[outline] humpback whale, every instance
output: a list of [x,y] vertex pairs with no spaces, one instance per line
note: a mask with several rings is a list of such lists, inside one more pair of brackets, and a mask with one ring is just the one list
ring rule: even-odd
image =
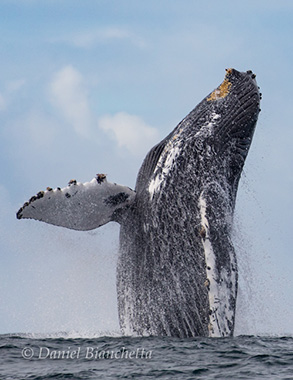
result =
[[250,71],[240,72],[234,69],[227,69],[223,82],[191,111],[168,136],[150,150],[143,162],[138,174],[135,190],[107,181],[105,174],[99,174],[89,182],[83,183],[71,180],[68,186],[39,192],[23,205],[17,213],[17,219],[29,218],[76,230],[91,230],[113,220],[121,225],[119,256],[117,268],[117,292],[120,327],[125,335],[154,335],[183,337],[206,336],[214,337],[231,336],[234,330],[238,272],[235,252],[231,236],[236,195],[240,177],[252,140],[259,112],[260,96],[254,74]]

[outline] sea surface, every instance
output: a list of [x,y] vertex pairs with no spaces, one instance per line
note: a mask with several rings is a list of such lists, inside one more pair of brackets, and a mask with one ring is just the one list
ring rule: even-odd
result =
[[241,336],[230,338],[205,338],[183,339],[164,337],[136,337],[104,336],[93,338],[74,338],[65,335],[48,337],[25,334],[11,335],[0,335],[0,380],[36,379],[71,379],[75,380],[98,379],[244,379],[293,379],[293,337],[247,336]]

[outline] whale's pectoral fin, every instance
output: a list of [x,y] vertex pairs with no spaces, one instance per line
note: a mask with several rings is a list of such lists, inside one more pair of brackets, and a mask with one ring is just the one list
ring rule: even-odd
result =
[[105,175],[99,174],[92,181],[84,183],[80,183],[73,180],[70,181],[67,187],[54,189],[49,188],[45,191],[40,192],[23,205],[17,213],[17,219],[33,219],[75,230],[91,230],[103,225],[110,221],[115,220],[115,214],[123,208],[127,207],[133,202],[136,193],[128,187],[107,182]]

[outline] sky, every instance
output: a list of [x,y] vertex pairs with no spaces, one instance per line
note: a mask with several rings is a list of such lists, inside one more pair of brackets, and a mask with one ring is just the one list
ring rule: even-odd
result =
[[28,220],[16,220],[15,213],[31,196],[48,187],[66,186],[69,180],[89,181],[98,173],[106,173],[110,181],[134,188],[137,173],[145,155],[151,147],[162,139],[209,93],[220,84],[224,77],[226,68],[233,67],[240,71],[253,70],[263,95],[258,124],[239,187],[235,216],[234,240],[239,264],[239,290],[236,325],[236,334],[293,334],[292,225],[293,155],[292,92],[293,42],[293,2],[289,0],[228,1],[164,0],[135,1],[91,0],[0,0],[0,234],[0,333],[58,333],[83,335],[118,332],[115,275],[118,247],[119,225],[112,223],[91,232],[76,232]]

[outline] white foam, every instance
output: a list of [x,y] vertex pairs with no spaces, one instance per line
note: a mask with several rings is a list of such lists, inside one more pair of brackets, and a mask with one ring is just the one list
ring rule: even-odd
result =
[[134,332],[132,328],[133,312],[133,305],[131,291],[129,287],[125,287],[124,294],[124,310],[122,315],[123,315],[124,322],[123,331],[123,335],[129,336],[133,336]]

